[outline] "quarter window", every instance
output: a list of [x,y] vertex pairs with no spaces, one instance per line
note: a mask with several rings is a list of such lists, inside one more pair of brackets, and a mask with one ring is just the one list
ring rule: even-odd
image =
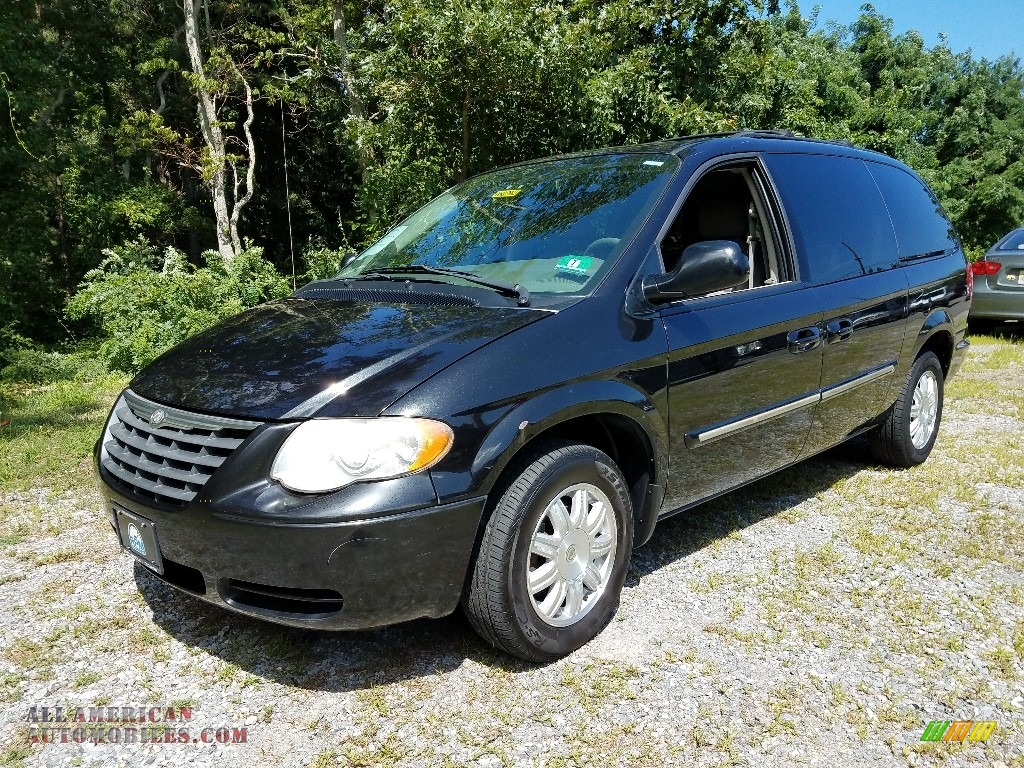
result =
[[953,226],[946,217],[939,202],[929,189],[916,177],[902,169],[877,163],[871,163],[867,165],[882,192],[890,213],[897,238],[900,258],[905,259],[942,255],[956,250],[959,246]]

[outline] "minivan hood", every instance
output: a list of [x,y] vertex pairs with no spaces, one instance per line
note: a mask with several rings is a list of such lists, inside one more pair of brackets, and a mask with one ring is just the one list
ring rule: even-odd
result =
[[250,309],[174,347],[145,368],[128,386],[139,395],[161,403],[197,411],[262,420],[274,420],[323,416],[372,416],[448,365],[491,341],[547,316],[549,312],[510,308],[397,304],[291,298]]

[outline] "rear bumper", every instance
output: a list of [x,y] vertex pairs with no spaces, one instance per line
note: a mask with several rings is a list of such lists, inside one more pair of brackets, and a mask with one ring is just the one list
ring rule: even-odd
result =
[[447,616],[458,605],[486,498],[482,497],[391,514],[377,510],[372,518],[319,523],[256,519],[201,508],[161,509],[121,493],[105,481],[100,471],[100,485],[112,527],[116,530],[115,504],[154,523],[164,568],[162,575],[147,565],[153,575],[182,591],[235,612],[286,625],[329,630],[366,629],[418,618]]
[[986,288],[979,288],[976,284],[969,316],[973,319],[1011,319],[1024,320],[1024,290],[993,290]]

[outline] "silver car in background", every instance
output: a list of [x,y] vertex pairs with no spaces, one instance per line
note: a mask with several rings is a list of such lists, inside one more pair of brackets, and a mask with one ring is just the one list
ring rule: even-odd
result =
[[974,295],[969,317],[973,329],[980,331],[990,330],[997,323],[1005,321],[1024,321],[1024,227],[1012,231],[993,246],[982,259],[971,264],[974,281]]

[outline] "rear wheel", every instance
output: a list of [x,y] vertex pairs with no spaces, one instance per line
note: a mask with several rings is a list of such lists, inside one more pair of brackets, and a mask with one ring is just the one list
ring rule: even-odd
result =
[[933,352],[926,352],[916,359],[909,373],[898,398],[887,414],[882,426],[871,434],[870,442],[872,453],[875,459],[890,466],[909,467],[925,462],[934,445],[942,415],[944,374],[938,358]]
[[615,615],[631,552],[633,527],[631,503],[625,480],[612,459],[594,447],[577,444],[548,444],[517,465],[515,479],[502,493],[488,521],[463,602],[464,609],[476,631],[491,644],[511,654],[530,661],[551,660],[570,653],[597,635]]

